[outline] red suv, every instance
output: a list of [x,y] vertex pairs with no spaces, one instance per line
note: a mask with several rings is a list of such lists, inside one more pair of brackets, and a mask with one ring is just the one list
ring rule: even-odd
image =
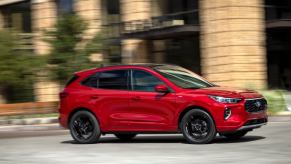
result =
[[194,73],[179,66],[162,64],[134,64],[130,65],[124,65],[108,66],[79,72],[75,73],[73,77],[67,84],[65,88],[60,94],[60,116],[59,121],[62,126],[70,129],[72,137],[79,143],[93,143],[97,142],[101,134],[113,133],[118,138],[124,140],[130,140],[140,133],[166,133],[181,132],[189,143],[193,143],[198,144],[211,142],[215,137],[217,133],[228,138],[235,139],[242,137],[248,132],[267,123],[267,115],[266,113],[267,103],[263,96],[254,91],[248,90],[236,90],[215,85],[211,83]]

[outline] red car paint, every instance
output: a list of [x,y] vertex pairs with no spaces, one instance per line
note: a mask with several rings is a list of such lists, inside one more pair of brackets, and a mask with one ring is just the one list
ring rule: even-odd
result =
[[[184,89],[177,86],[156,71],[146,66],[140,65],[125,65],[121,66],[112,66],[93,69],[75,73],[78,78],[64,88],[60,95],[60,115],[59,119],[60,123],[63,127],[68,128],[68,123],[72,114],[78,110],[85,109],[91,111],[96,117],[99,122],[102,133],[116,132],[179,132],[179,120],[186,110],[194,108],[200,108],[206,110],[212,117],[215,123],[217,132],[224,132],[235,131],[242,127],[247,121],[255,119],[267,118],[266,109],[260,112],[250,113],[245,110],[245,103],[246,99],[262,98],[262,95],[254,91],[246,90],[238,90],[230,88],[218,87],[213,87],[198,89]],[[173,90],[167,94],[156,92],[149,92],[126,90],[117,90],[93,88],[82,85],[81,82],[89,76],[96,73],[111,70],[123,70],[126,69],[143,70],[157,77]],[[209,95],[213,95],[234,98],[238,98],[242,99],[239,103],[233,104],[219,103],[209,97]],[[225,108],[231,109],[232,113],[231,117],[225,121],[224,116],[224,112]]]

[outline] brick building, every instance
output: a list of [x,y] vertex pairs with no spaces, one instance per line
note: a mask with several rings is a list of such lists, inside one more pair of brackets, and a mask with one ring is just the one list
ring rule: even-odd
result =
[[[291,89],[291,66],[288,62],[291,51],[290,47],[291,41],[291,2],[287,0],[218,0],[89,0],[0,0],[0,24],[2,28],[12,28],[21,32],[25,38],[31,40],[31,48],[37,55],[45,55],[49,50],[49,46],[42,41],[43,30],[51,28],[61,13],[74,11],[89,23],[89,28],[84,36],[88,39],[101,29],[106,28],[108,32],[107,38],[110,44],[104,55],[112,62],[121,62],[125,63],[138,62],[147,62],[170,63],[181,65],[202,75],[211,81],[220,85],[240,87],[253,87],[259,89],[268,87],[272,88]],[[38,95],[44,95],[37,97],[39,101],[55,99],[55,97],[48,98],[44,93],[51,92],[54,96],[58,85],[51,82],[43,82],[36,85]]]

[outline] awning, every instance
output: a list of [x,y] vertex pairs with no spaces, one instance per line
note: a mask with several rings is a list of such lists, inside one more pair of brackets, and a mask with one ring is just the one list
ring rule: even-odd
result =
[[278,19],[280,20],[268,21],[267,20],[266,27],[270,29],[281,28],[291,28],[291,19]]

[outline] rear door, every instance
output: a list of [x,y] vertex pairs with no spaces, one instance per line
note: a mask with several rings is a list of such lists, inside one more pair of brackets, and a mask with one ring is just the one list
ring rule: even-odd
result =
[[86,85],[94,86],[87,92],[87,96],[91,105],[94,105],[95,111],[97,115],[101,121],[101,125],[104,129],[108,131],[113,130],[119,130],[117,131],[127,130],[129,127],[128,122],[130,118],[129,103],[129,70],[124,69],[122,70],[112,70],[100,72],[90,77],[82,83]]

